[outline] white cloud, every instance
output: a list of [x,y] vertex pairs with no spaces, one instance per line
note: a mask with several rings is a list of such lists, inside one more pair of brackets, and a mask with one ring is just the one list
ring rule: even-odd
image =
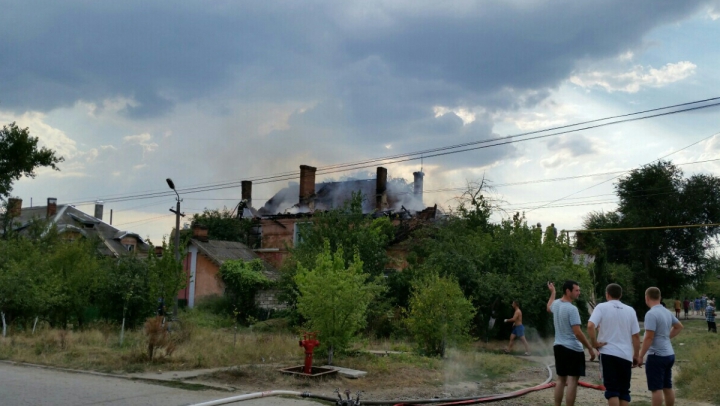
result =
[[46,147],[55,151],[57,155],[63,156],[67,160],[73,158],[78,152],[75,141],[66,135],[64,131],[49,125],[45,122],[46,114],[33,111],[28,111],[23,114],[18,116],[5,112],[0,112],[0,122],[15,122],[21,128],[29,128],[30,135],[38,138],[40,146]]
[[643,87],[661,87],[665,85],[685,79],[694,74],[697,66],[689,61],[681,61],[676,63],[669,63],[660,69],[656,69],[651,67],[635,66],[630,71],[621,73],[594,71],[580,73],[571,77],[570,82],[578,86],[585,88],[590,88],[599,87],[604,89],[609,92],[617,92],[636,93]]
[[158,148],[158,144],[154,142],[151,142],[152,136],[148,133],[142,133],[142,134],[127,136],[123,137],[124,142],[133,145],[139,145],[143,148],[143,152],[151,152]]
[[470,124],[476,120],[477,114],[473,112],[466,108],[457,108],[453,109],[443,106],[434,106],[433,109],[436,118],[441,117],[449,113],[453,113],[463,121],[463,125]]

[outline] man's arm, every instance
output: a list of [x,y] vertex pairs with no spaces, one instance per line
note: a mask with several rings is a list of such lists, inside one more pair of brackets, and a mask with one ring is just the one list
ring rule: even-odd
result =
[[590,361],[594,360],[596,356],[595,351],[586,338],[582,331],[580,327],[580,325],[573,325],[572,327],[575,337],[582,343],[585,348],[587,348],[590,354]]
[[590,321],[588,323],[587,329],[589,340],[590,343],[592,348],[598,349],[606,345],[608,343],[603,342],[599,342],[596,340],[597,334],[597,330],[594,322]]
[[547,312],[552,313],[551,307],[555,299],[556,294],[554,285],[552,282],[548,282],[548,287],[550,291],[550,296],[549,300],[547,304]]
[[678,335],[684,327],[679,321],[677,323],[673,324],[669,336],[671,339]]
[[655,331],[651,330],[645,330],[644,339],[642,343],[642,347],[640,351],[638,365],[639,367],[643,365],[644,359],[647,352],[652,344],[655,335]]
[[512,318],[508,319],[505,319],[504,322],[513,322],[517,321],[520,310],[518,310],[520,309],[516,310]]
[[637,333],[632,335],[632,339],[634,351],[633,361],[634,360],[633,364],[636,366],[642,364],[641,358],[639,354],[640,352],[640,342],[639,333]]

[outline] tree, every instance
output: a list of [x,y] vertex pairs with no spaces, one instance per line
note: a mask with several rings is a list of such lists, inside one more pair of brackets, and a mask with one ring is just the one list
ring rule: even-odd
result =
[[224,262],[220,267],[219,274],[226,288],[226,291],[231,300],[234,307],[234,312],[237,317],[247,317],[255,306],[255,300],[256,293],[260,290],[271,286],[271,281],[263,274],[264,264],[259,258],[251,261],[239,260],[229,260]]
[[410,310],[407,322],[410,331],[423,352],[428,355],[435,355],[444,356],[447,347],[452,344],[459,344],[469,340],[469,329],[475,314],[475,310],[471,302],[465,297],[456,280],[451,277],[440,277],[435,273],[428,277],[416,282],[410,301]]
[[45,147],[38,148],[38,138],[30,136],[29,128],[21,129],[14,122],[0,130],[0,199],[6,198],[12,190],[12,184],[23,176],[35,178],[35,169],[39,167],[50,167],[55,170],[59,170],[57,164],[64,161],[63,157],[56,156],[55,152]]
[[201,213],[194,214],[192,220],[193,224],[199,224],[208,227],[208,237],[213,240],[232,241],[240,242],[254,248],[257,241],[252,232],[253,228],[256,224],[252,219],[238,218],[235,213],[223,208],[222,210],[216,209],[212,210],[206,209]]
[[[669,226],[719,223],[720,219],[720,178],[702,174],[684,178],[682,171],[670,162],[661,161],[633,171],[627,176],[619,180],[615,188],[620,201],[617,211],[606,213],[591,212],[585,219],[584,226],[589,229],[614,228],[658,227],[660,229],[588,233],[580,234],[579,246],[597,255],[598,289],[604,289],[605,283],[613,281],[609,271],[609,264],[624,264],[632,270],[632,283],[638,292],[649,286],[658,286],[667,298],[678,293],[683,286],[701,281],[707,269],[707,257],[712,241],[720,231],[719,227],[663,228]],[[637,307],[643,307],[643,296],[637,293],[632,304]]]
[[323,251],[326,242],[334,253],[339,247],[343,247],[344,262],[346,266],[352,262],[357,254],[364,265],[364,270],[373,276],[381,275],[387,263],[387,255],[385,249],[393,236],[393,225],[387,217],[374,218],[366,215],[362,212],[363,195],[359,193],[353,193],[351,199],[338,208],[314,214],[311,222],[302,227],[300,231],[299,242],[292,252],[294,260],[299,264],[307,268],[315,264],[317,255]]
[[371,275],[363,272],[363,263],[356,251],[352,262],[346,268],[343,248],[339,247],[333,252],[330,247],[330,242],[326,241],[322,252],[317,255],[315,266],[309,269],[300,264],[295,279],[299,293],[297,304],[298,311],[307,319],[309,328],[319,332],[319,338],[324,348],[328,348],[328,364],[332,364],[334,351],[344,349],[355,335],[366,323],[365,313],[371,301],[382,290],[379,284],[368,280]]

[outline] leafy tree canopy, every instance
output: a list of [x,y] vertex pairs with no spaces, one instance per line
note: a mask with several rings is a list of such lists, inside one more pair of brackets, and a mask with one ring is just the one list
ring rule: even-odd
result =
[[[700,282],[707,270],[707,260],[710,244],[720,231],[719,227],[697,227],[693,228],[665,228],[649,230],[586,233],[579,235],[578,246],[596,255],[597,289],[602,290],[607,282],[615,282],[609,264],[624,264],[632,270],[632,282],[639,290],[652,285],[659,287],[665,297],[673,297],[685,284]],[[661,161],[633,171],[627,176],[619,180],[615,187],[620,202],[617,210],[612,212],[594,212],[587,215],[583,225],[588,229],[654,227],[720,223],[720,178],[704,174],[700,174],[685,178],[682,171],[670,162]],[[642,307],[642,295],[636,294],[633,305]]]
[[63,157],[56,156],[54,151],[44,147],[38,149],[38,138],[31,136],[28,128],[20,129],[14,122],[0,129],[0,198],[7,198],[12,190],[12,184],[23,176],[35,177],[35,169],[39,167],[49,167],[59,171],[57,164],[64,161]]
[[350,264],[346,267],[344,250],[340,247],[333,252],[330,247],[330,242],[326,241],[321,253],[317,255],[313,268],[306,268],[300,264],[294,278],[299,292],[297,303],[298,310],[308,321],[308,326],[311,330],[320,332],[319,338],[324,348],[328,348],[329,362],[331,364],[333,351],[344,349],[355,335],[366,323],[365,313],[371,301],[382,289],[380,285],[369,279],[370,275],[363,272],[363,263],[356,251]]

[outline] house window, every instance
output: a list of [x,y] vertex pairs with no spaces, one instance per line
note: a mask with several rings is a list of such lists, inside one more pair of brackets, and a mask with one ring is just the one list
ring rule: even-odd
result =
[[294,224],[293,245],[296,246],[303,241],[303,237],[312,225],[312,222],[303,222]]
[[135,245],[133,244],[124,244],[124,245],[127,250],[127,251],[131,252],[135,250]]

